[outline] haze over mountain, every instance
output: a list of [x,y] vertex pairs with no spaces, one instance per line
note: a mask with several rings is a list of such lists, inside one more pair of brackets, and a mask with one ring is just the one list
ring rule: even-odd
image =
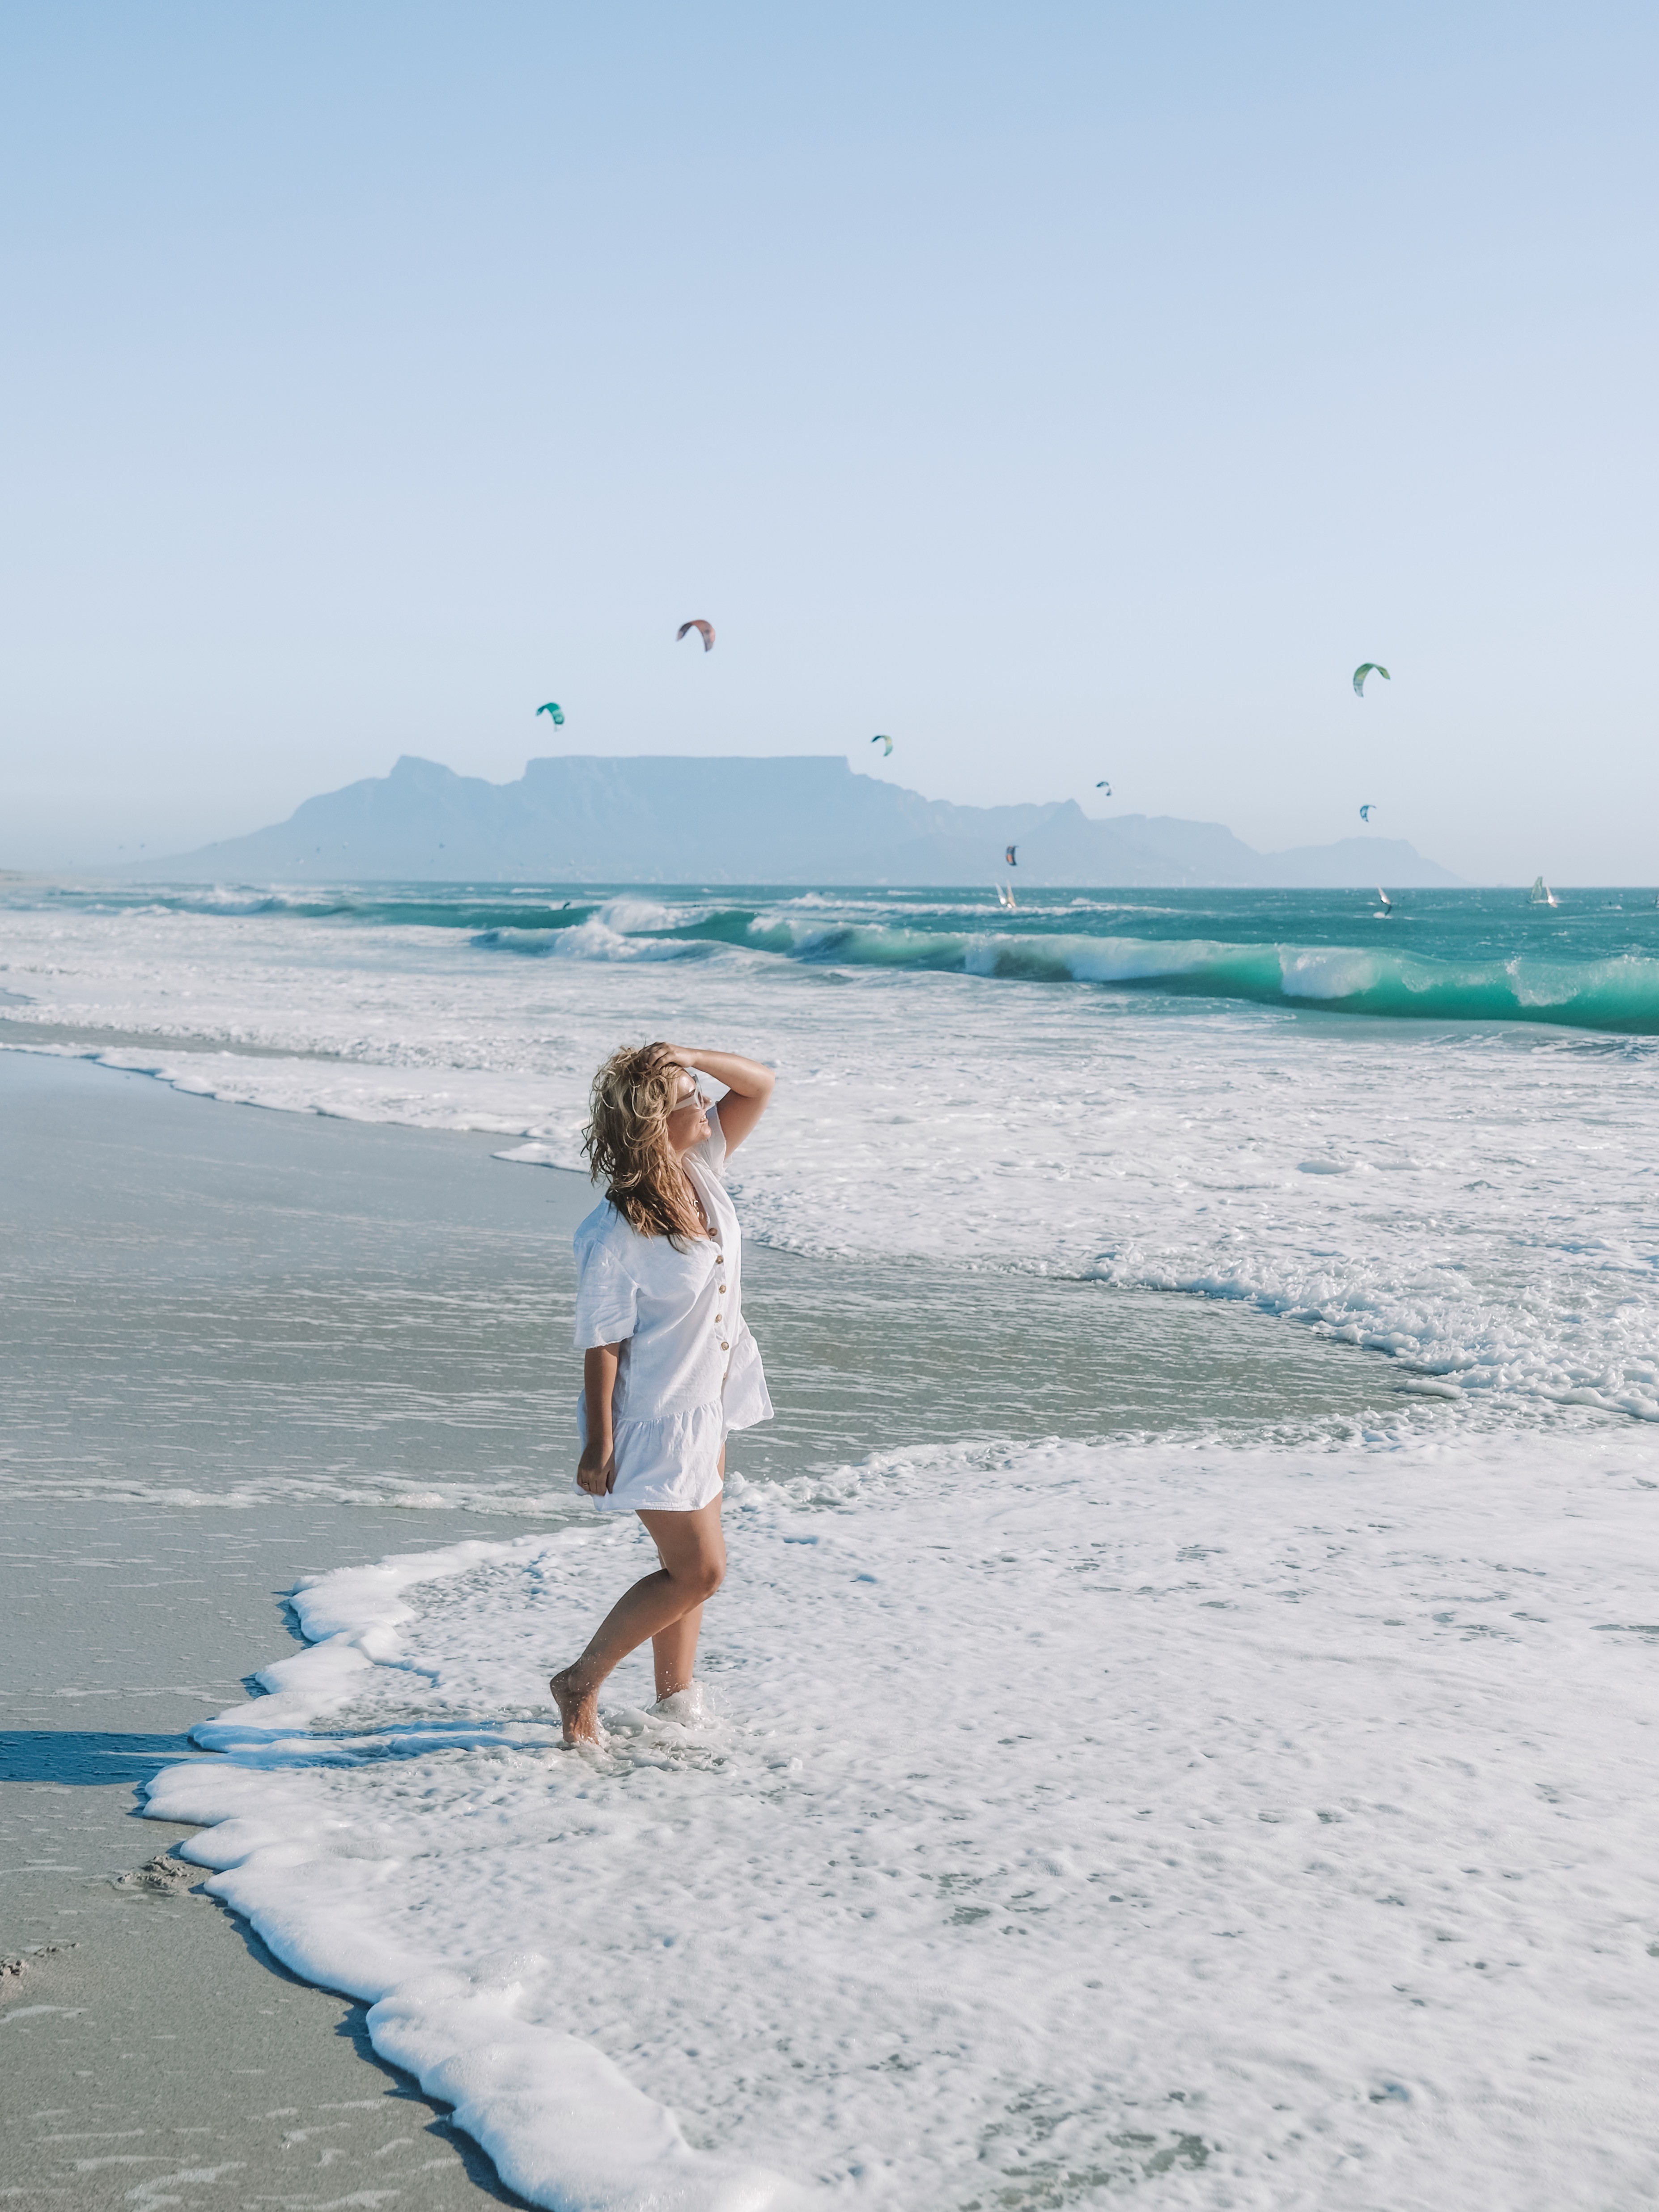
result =
[[959,885],[1006,877],[1005,847],[1018,846],[1018,880],[1032,884],[1341,887],[1382,883],[1414,887],[1455,885],[1463,880],[1398,840],[1369,835],[1264,856],[1217,823],[1134,815],[1092,819],[1073,800],[983,808],[937,801],[852,770],[843,757],[561,757],[531,759],[519,781],[498,785],[407,755],[389,773],[305,801],[287,823],[189,853],[112,871],[131,877],[244,881],[498,881]]

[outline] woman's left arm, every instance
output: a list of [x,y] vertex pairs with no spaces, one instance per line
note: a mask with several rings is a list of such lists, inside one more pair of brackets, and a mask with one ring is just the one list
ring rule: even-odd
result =
[[733,1151],[756,1126],[769,1102],[776,1081],[771,1071],[762,1064],[739,1054],[677,1047],[672,1048],[676,1058],[684,1066],[702,1071],[727,1087],[727,1095],[719,1102],[719,1119],[727,1152]]

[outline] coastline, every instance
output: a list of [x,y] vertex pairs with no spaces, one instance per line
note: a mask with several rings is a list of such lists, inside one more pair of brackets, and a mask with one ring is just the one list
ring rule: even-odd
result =
[[[0,2002],[20,2110],[47,2116],[7,2153],[17,2183],[58,2187],[91,2136],[173,2125],[251,2187],[263,2174],[291,2187],[313,2125],[332,2179],[376,2154],[388,2111],[405,2134],[416,2091],[368,2053],[361,2007],[309,1988],[277,1966],[246,1923],[186,1887],[112,1886],[192,1832],[136,1818],[134,1784],[191,1748],[186,1732],[241,1695],[246,1678],[293,1644],[281,1595],[301,1576],[467,1538],[505,1539],[586,1518],[571,1492],[570,1229],[593,1201],[585,1178],[494,1158],[499,1139],[229,1106],[83,1060],[0,1053],[6,1126],[7,1261],[21,1348],[9,1455],[0,1465],[8,1515],[3,1814],[11,1846],[0,1954],[27,1961]],[[775,1372],[789,1375],[791,1419],[743,1446],[753,1475],[789,1475],[924,1432],[1020,1434],[1041,1410],[1086,1434],[1118,1388],[1140,1431],[1191,1418],[1181,1377],[1199,1369],[1203,1406],[1264,1417],[1276,1402],[1352,1424],[1390,1401],[1387,1364],[1235,1307],[1042,1280],[1024,1286],[1033,1310],[1010,1315],[1006,1282],[969,1277],[942,1335],[893,1330],[890,1302],[924,1290],[916,1271],[841,1267],[753,1248],[751,1304]],[[112,2144],[118,2164],[74,2180],[76,2203],[113,2203],[163,2154]],[[456,2188],[501,2194],[488,2163],[423,2100]],[[1095,1394],[1053,1382],[1054,1315],[1092,1338],[1074,1364]]]

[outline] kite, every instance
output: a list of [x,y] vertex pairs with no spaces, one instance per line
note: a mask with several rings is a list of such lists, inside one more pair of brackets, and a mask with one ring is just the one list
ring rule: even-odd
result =
[[564,713],[557,702],[549,702],[538,707],[536,711],[537,716],[544,714],[550,715],[555,726],[563,726],[565,720]]
[[695,629],[701,634],[705,653],[713,649],[715,638],[714,629],[707,620],[695,618],[682,624],[677,632],[676,641],[681,641],[690,630]]
[[1369,803],[1361,805],[1358,811],[1361,820],[1368,822],[1371,815],[1375,811],[1378,811],[1375,803]]
[[890,757],[894,749],[894,741],[890,737],[878,733],[871,739],[872,744],[879,744],[884,747],[884,758]]
[[1109,798],[1112,795],[1109,781],[1103,781],[1097,783],[1095,789],[1101,791],[1104,791]]
[[1375,672],[1384,679],[1391,681],[1389,671],[1380,664],[1367,662],[1362,664],[1355,670],[1352,679],[1353,689],[1356,694],[1363,698],[1364,680],[1369,674]]
[[1017,846],[1010,843],[1006,848],[1005,855],[1006,864],[1011,866],[1017,866]]

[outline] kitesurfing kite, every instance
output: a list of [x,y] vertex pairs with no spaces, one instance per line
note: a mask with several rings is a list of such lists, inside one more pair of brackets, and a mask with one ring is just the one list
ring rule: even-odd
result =
[[1097,783],[1095,788],[1099,791],[1103,791],[1109,798],[1112,795],[1109,781],[1103,781]]
[[549,714],[556,726],[563,726],[566,716],[558,702],[549,702],[538,707],[536,711],[537,716],[544,714]]
[[871,739],[872,744],[881,744],[884,748],[884,758],[890,757],[894,749],[894,741],[890,737],[878,733]]
[[1374,672],[1386,680],[1391,681],[1389,670],[1379,664],[1367,662],[1362,664],[1355,670],[1352,679],[1353,689],[1356,694],[1363,698],[1364,680],[1368,675]]
[[715,638],[714,629],[707,620],[695,618],[682,624],[677,633],[676,642],[683,640],[689,631],[695,629],[702,635],[704,653],[712,650]]
[[1369,803],[1361,805],[1358,811],[1361,820],[1368,822],[1373,811],[1376,811],[1376,803]]
[[1009,844],[1006,848],[1005,855],[1006,864],[1011,866],[1017,866],[1017,848],[1015,844]]

